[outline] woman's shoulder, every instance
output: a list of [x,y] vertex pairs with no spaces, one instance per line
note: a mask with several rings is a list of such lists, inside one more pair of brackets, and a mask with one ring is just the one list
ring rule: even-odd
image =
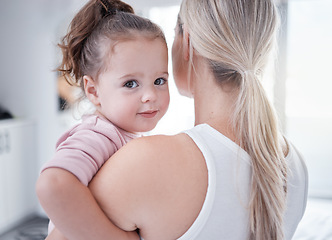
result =
[[[200,151],[193,142],[186,134],[181,133],[173,136],[160,135],[144,137],[132,140],[113,155],[105,164],[95,178],[91,186],[95,197],[109,218],[122,228],[126,230],[134,230],[137,226],[145,236],[149,235],[153,239],[160,239],[159,234],[168,232],[168,239],[175,239],[186,231],[196,218],[204,201],[207,185],[207,171],[204,159]],[[184,228],[177,228],[180,224]]]
[[144,154],[162,152],[166,154],[170,154],[174,153],[174,147],[178,151],[179,146],[190,144],[188,140],[189,140],[185,133],[181,133],[180,134],[172,135],[160,135],[146,136],[135,139],[127,144],[123,150],[124,151],[131,151],[135,150],[139,153],[146,153]]
[[[189,150],[193,147],[190,146],[191,142],[190,138],[183,133],[171,136],[165,135],[159,135],[149,136],[133,139],[115,153],[104,165],[99,171],[99,173],[96,179],[100,177],[107,178],[112,182],[111,179],[125,180],[125,183],[132,181],[139,185],[153,178],[160,180],[163,178],[156,177],[163,172],[171,171],[170,169],[175,168],[175,164],[177,164],[177,170],[182,161],[191,157],[185,155],[189,153],[191,155],[195,154],[195,150]],[[121,178],[126,175],[125,179]]]
[[176,161],[185,157],[186,152],[185,149],[191,148],[192,140],[185,134],[181,133],[176,135],[168,136],[170,135],[162,135],[146,136],[138,138],[133,140],[128,143],[118,151],[116,153],[112,159],[112,161],[115,161],[122,165],[126,165],[135,166],[139,169],[144,168],[141,170],[145,171],[147,167],[148,168],[153,168],[157,163],[159,167],[164,164],[168,164],[172,161]]
[[148,145],[161,143],[162,142],[167,144],[171,144],[175,142],[179,142],[184,140],[184,133],[178,133],[180,134],[170,135],[157,135],[145,136],[135,140],[136,142],[140,142],[140,144],[148,144]]

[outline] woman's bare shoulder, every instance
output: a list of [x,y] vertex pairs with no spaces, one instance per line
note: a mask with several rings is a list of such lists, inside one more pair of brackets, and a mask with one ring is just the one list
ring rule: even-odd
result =
[[160,135],[146,136],[139,138],[137,138],[130,142],[128,143],[131,145],[141,144],[141,146],[146,146],[147,148],[151,148],[151,146],[154,146],[159,148],[158,145],[161,144],[166,144],[169,146],[171,146],[178,143],[185,143],[187,140],[186,134],[182,133],[174,135]]
[[159,166],[164,159],[168,159],[171,157],[173,158],[178,155],[181,155],[181,147],[187,144],[188,139],[182,134],[177,135],[170,136],[164,135],[157,135],[138,138],[131,141],[124,146],[115,153],[104,165],[100,170],[98,175],[107,171],[107,173],[113,172],[124,171],[131,171],[134,167],[137,173],[139,170],[146,171],[146,169],[154,166],[154,162],[159,162]]
[[[175,193],[177,196],[184,195],[183,199],[193,193],[196,194],[198,188],[197,184],[201,185],[202,180],[192,181],[188,181],[188,179],[193,179],[200,176],[205,177],[204,162],[199,160],[203,157],[189,137],[185,133],[171,136],[160,135],[144,137],[137,139],[131,141],[112,156],[105,164],[92,182],[91,187],[92,191],[100,205],[110,218],[119,226],[125,230],[132,230],[138,227],[141,229],[154,229],[158,228],[153,222],[142,219],[147,217],[151,214],[151,219],[157,218],[161,221],[173,221],[173,219],[167,219],[164,215],[171,210],[171,205],[184,204],[180,202],[170,202],[174,197]],[[195,191],[185,192],[191,189],[195,189]],[[203,192],[206,186],[202,186]],[[158,213],[162,214],[159,216],[155,215]],[[145,226],[149,224],[152,226]]]
[[176,156],[180,155],[182,150],[184,146],[192,144],[190,140],[185,134],[178,134],[170,136],[166,135],[159,135],[149,136],[138,138],[133,140],[128,143],[117,152],[111,159],[113,161],[121,161],[121,164],[124,164],[124,161],[135,165],[139,163],[138,160],[146,162],[151,161],[166,159],[172,156]]

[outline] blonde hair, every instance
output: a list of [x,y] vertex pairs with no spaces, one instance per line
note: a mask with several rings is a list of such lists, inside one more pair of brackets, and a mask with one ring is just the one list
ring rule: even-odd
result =
[[275,110],[268,99],[260,81],[271,51],[276,40],[276,34],[279,23],[277,9],[272,0],[183,0],[179,15],[179,26],[184,25],[190,36],[190,43],[197,53],[208,61],[216,80],[221,84],[230,83],[237,87],[239,92],[232,120],[232,125],[237,137],[237,141],[242,148],[246,150],[251,157],[252,163],[252,177],[251,200],[249,204],[250,214],[250,234],[249,239],[264,240],[276,240],[283,239],[283,215],[286,203],[286,180],[287,166],[283,152],[282,139]]

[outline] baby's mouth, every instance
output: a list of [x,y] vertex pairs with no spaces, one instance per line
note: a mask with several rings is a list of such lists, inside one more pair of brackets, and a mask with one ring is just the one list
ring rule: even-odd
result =
[[158,112],[158,110],[150,110],[146,111],[138,113],[138,115],[139,115],[145,118],[151,118],[155,117]]

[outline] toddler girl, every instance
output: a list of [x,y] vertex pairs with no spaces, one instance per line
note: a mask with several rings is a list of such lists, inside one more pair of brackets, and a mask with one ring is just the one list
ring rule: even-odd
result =
[[[55,157],[43,166],[42,174],[50,174],[49,172],[59,168],[68,171],[78,178],[81,183],[87,186],[91,180],[106,160],[127,142],[144,132],[152,130],[167,110],[169,102],[168,80],[168,58],[167,47],[164,35],[160,28],[149,20],[135,15],[132,8],[125,3],[117,0],[102,1],[90,0],[77,14],[72,20],[69,31],[59,45],[63,54],[63,60],[59,70],[70,83],[80,86],[88,99],[95,107],[95,114],[85,115],[82,122],[69,130],[58,140]],[[56,204],[52,210],[44,209],[48,214],[56,209]],[[49,231],[53,228],[51,223]]]

